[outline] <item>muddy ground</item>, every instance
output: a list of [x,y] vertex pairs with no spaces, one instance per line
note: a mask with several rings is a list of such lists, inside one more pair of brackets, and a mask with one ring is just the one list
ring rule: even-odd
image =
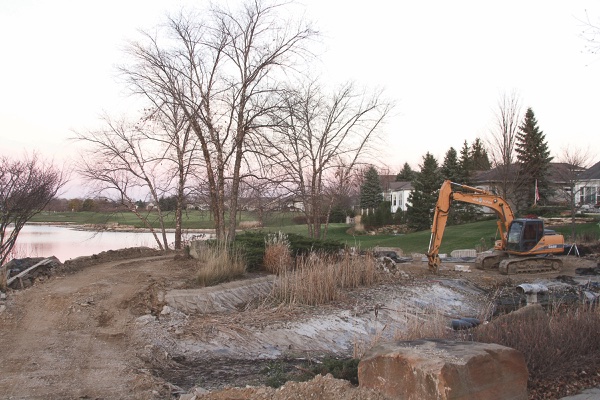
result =
[[564,256],[565,268],[558,274],[504,276],[492,271],[479,271],[470,266],[471,272],[458,272],[455,263],[444,264],[439,275],[431,275],[421,260],[399,264],[396,268],[382,273],[382,283],[375,287],[347,292],[339,301],[323,307],[283,306],[266,297],[238,304],[229,313],[191,314],[166,306],[165,296],[172,290],[190,288],[196,265],[174,255],[162,256],[137,250],[89,259],[58,268],[50,277],[35,281],[31,287],[8,292],[0,307],[0,398],[15,399],[117,399],[171,399],[194,390],[211,392],[204,398],[262,398],[266,399],[329,398],[382,399],[381,395],[354,387],[345,381],[319,376],[305,383],[289,383],[277,390],[262,386],[287,373],[305,374],[326,355],[341,357],[357,357],[377,341],[398,337],[434,318],[448,323],[454,318],[479,316],[489,312],[491,295],[502,289],[513,294],[516,283],[543,282],[550,285],[564,285],[564,278],[556,279],[558,275],[586,279],[576,275],[575,268],[596,268],[598,261],[594,255],[583,258]]

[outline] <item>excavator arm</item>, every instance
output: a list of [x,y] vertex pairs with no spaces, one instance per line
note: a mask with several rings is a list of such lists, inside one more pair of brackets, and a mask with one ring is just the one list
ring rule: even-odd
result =
[[452,201],[458,201],[471,204],[488,207],[495,211],[498,217],[497,223],[501,238],[502,249],[506,248],[506,233],[510,224],[514,220],[514,215],[508,203],[502,198],[487,191],[456,183],[446,180],[442,185],[439,192],[438,200],[435,207],[430,240],[427,256],[430,270],[437,273],[441,262],[439,255],[439,251],[444,232],[447,222],[449,212]]

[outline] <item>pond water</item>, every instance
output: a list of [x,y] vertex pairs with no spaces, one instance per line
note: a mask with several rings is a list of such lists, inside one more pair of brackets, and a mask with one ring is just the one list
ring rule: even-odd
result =
[[[145,232],[100,232],[77,230],[69,227],[61,226],[26,224],[19,234],[15,248],[15,258],[32,257],[46,257],[55,256],[62,262],[72,258],[91,255],[110,250],[116,250],[131,247],[138,247],[142,246],[154,248],[159,248],[151,233]],[[167,237],[170,244],[174,243],[174,233],[168,233]]]

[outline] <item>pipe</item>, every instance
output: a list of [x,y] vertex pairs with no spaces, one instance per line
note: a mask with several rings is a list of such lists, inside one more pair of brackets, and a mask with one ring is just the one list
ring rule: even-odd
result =
[[528,305],[537,303],[537,294],[543,294],[548,293],[548,289],[545,285],[539,284],[531,284],[525,283],[517,286],[516,289],[517,292],[526,296],[526,301]]

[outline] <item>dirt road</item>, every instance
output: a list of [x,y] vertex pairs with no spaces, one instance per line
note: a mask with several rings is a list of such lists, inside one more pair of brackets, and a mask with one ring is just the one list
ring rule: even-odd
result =
[[[153,288],[162,284],[174,273],[169,267],[171,256],[117,261],[102,264],[65,276],[57,276],[30,289],[11,293],[7,308],[0,316],[0,397],[9,399],[132,398],[148,399],[160,394],[155,389],[152,380],[140,372],[141,365],[135,355],[136,350],[131,341],[131,325],[136,317],[146,313]],[[185,274],[185,270],[178,269],[178,274]],[[178,276],[178,282],[186,276]]]

